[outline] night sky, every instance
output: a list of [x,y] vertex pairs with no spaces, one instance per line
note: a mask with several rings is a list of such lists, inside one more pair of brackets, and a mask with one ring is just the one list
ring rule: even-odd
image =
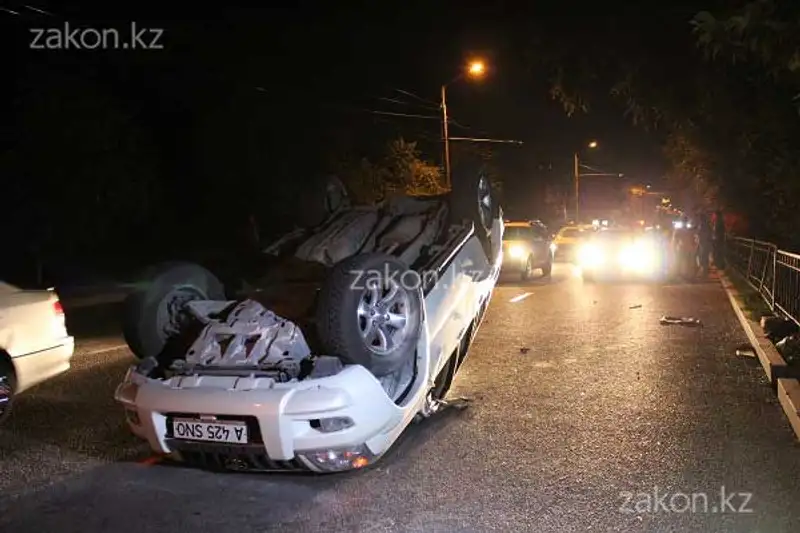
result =
[[[4,149],[12,148],[37,128],[21,110],[20,100],[39,111],[44,107],[29,96],[35,90],[59,94],[52,117],[38,119],[40,132],[56,127],[67,131],[82,112],[69,92],[118,110],[131,131],[143,132],[136,140],[119,142],[147,146],[148,176],[170,191],[171,215],[184,221],[201,188],[215,203],[233,206],[219,214],[254,210],[235,197],[255,196],[246,188],[235,191],[235,175],[258,181],[261,193],[280,181],[303,182],[325,173],[331,153],[370,155],[394,135],[417,141],[427,159],[441,161],[438,89],[474,57],[486,61],[489,76],[478,82],[459,81],[448,88],[448,107],[454,122],[450,135],[524,141],[522,146],[495,145],[494,155],[510,194],[527,198],[539,193],[536,185],[547,171],[569,180],[573,151],[595,138],[601,145],[583,161],[606,172],[623,173],[634,181],[657,184],[666,170],[658,133],[633,126],[600,83],[593,89],[590,113],[567,116],[561,104],[550,97],[550,76],[538,59],[569,51],[590,62],[598,50],[648,48],[655,62],[679,63],[694,47],[688,21],[695,12],[716,4],[653,6],[638,2],[605,3],[595,8],[580,2],[538,2],[534,8],[521,2],[466,3],[413,1],[390,5],[377,2],[294,2],[293,7],[233,8],[226,4],[115,2],[18,2],[2,0],[0,13],[8,78],[3,139]],[[139,28],[163,29],[159,50],[31,50],[32,28],[63,28],[65,21],[79,27],[115,27],[124,33],[133,20]],[[47,145],[37,137],[32,142],[54,166],[60,157],[78,157],[74,148]],[[52,180],[70,180],[70,194],[80,195],[86,180],[76,173]],[[25,211],[35,197],[22,191],[13,208]],[[167,217],[162,208],[148,217]],[[420,116],[398,118],[385,112]]]
[[[579,10],[581,3],[541,2],[538,10],[517,2],[497,2],[481,7],[455,2],[405,2],[398,10],[373,2],[306,2],[287,8],[240,9],[221,5],[149,6],[140,2],[70,2],[70,8],[50,1],[27,4],[55,14],[51,17],[17,7],[20,3],[4,2],[8,8],[18,10],[20,16],[3,15],[3,22],[18,27],[16,63],[57,60],[55,51],[25,51],[30,35],[20,39],[26,26],[58,26],[66,21],[99,27],[135,21],[142,27],[164,28],[164,50],[137,53],[119,50],[103,54],[87,50],[74,54],[82,62],[117,64],[134,82],[118,79],[115,90],[119,96],[137,84],[159,83],[160,87],[146,87],[140,99],[160,98],[164,103],[180,99],[191,100],[199,93],[215,92],[221,101],[234,92],[252,90],[253,104],[270,107],[281,123],[288,120],[305,123],[307,129],[341,130],[346,125],[376,122],[422,138],[439,136],[439,125],[433,120],[373,115],[368,110],[437,116],[440,83],[452,78],[470,57],[484,58],[491,69],[489,77],[479,82],[460,82],[451,87],[448,94],[452,118],[470,129],[454,127],[453,135],[492,137],[525,141],[523,148],[509,148],[517,165],[548,163],[569,166],[571,151],[589,139],[599,139],[604,150],[592,156],[611,170],[654,180],[664,172],[657,140],[626,122],[621,108],[606,99],[594,101],[590,115],[567,118],[560,105],[549,97],[546,74],[538,71],[528,58],[535,54],[537,31],[561,35],[565,43],[585,45],[587,55],[610,38],[624,43],[632,27],[659,21],[651,32],[668,35],[676,25],[684,26],[684,39],[689,36],[688,19],[698,8],[671,8],[673,14],[663,12],[657,16],[646,9],[616,11],[613,17]],[[412,92],[430,103],[407,96],[395,89]],[[403,100],[410,104],[396,104],[380,98]],[[135,68],[129,65],[132,56],[137,56]]]

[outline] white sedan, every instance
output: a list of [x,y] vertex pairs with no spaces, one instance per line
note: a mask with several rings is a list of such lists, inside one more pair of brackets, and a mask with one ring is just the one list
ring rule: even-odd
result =
[[74,350],[74,339],[67,332],[63,307],[56,293],[51,290],[23,290],[0,280],[0,423],[9,417],[14,397],[33,386],[68,370]]
[[481,323],[502,265],[503,219],[483,170],[470,175],[454,174],[454,191],[446,196],[426,198],[396,197],[378,206],[339,208],[322,226],[288,236],[268,250],[281,258],[276,285],[266,279],[248,293],[225,290],[212,273],[192,263],[171,263],[155,269],[126,303],[124,331],[131,350],[143,360],[129,371],[114,396],[123,405],[131,431],[148,441],[153,451],[202,466],[239,470],[307,470],[322,473],[359,468],[376,462],[415,418],[429,416],[446,403],[444,399]]

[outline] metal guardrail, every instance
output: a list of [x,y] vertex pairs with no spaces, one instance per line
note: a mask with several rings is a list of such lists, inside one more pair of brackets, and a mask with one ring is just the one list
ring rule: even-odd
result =
[[782,315],[800,325],[800,254],[793,253],[781,250],[772,243],[746,238],[729,236],[726,240],[726,262],[742,275],[745,279],[763,298],[772,311]]

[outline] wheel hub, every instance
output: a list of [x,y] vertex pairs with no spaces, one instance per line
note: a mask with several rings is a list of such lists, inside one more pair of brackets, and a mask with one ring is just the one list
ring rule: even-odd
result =
[[358,325],[362,338],[370,351],[379,355],[387,354],[403,343],[409,334],[410,321],[410,298],[405,288],[400,286],[397,281],[391,280],[375,280],[365,291],[359,303],[357,313]]
[[166,296],[159,307],[159,323],[163,324],[162,333],[165,338],[169,338],[180,332],[190,318],[190,314],[185,307],[189,302],[203,298],[203,295],[199,293],[196,289],[189,287],[181,287],[175,289]]

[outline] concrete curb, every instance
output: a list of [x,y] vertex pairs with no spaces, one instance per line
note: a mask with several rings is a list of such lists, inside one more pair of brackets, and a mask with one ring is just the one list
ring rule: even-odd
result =
[[787,379],[783,378],[778,380],[778,399],[798,439],[800,439],[800,382],[796,379]]
[[777,385],[777,379],[787,377],[788,372],[788,365],[769,339],[765,335],[759,324],[749,319],[739,305],[739,293],[728,277],[723,272],[719,272],[720,280],[734,311],[755,351],[768,378],[773,385]]
[[800,381],[796,379],[783,377],[788,375],[788,365],[769,339],[765,335],[760,325],[748,318],[741,308],[738,301],[739,293],[731,281],[723,272],[719,272],[720,281],[728,297],[733,309],[757,355],[762,366],[769,380],[777,389],[778,400],[797,438],[800,439]]

